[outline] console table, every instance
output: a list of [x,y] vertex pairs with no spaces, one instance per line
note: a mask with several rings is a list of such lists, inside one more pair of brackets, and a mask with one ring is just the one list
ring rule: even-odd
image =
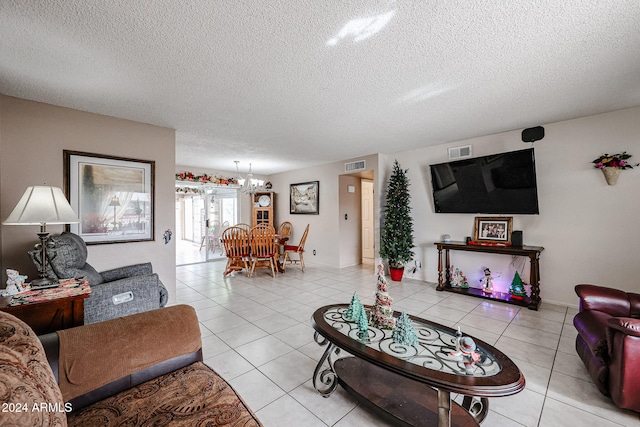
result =
[[[537,310],[541,302],[540,293],[540,279],[539,258],[541,253],[544,248],[537,246],[524,246],[520,247],[508,246],[489,246],[473,245],[462,242],[435,242],[438,252],[438,285],[436,289],[439,291],[446,291],[483,298],[497,300],[521,306],[527,307],[533,310]],[[520,299],[515,298],[508,293],[495,292],[488,294],[477,288],[455,288],[450,286],[450,250],[509,255],[514,256],[525,256],[529,258],[530,262],[530,274],[531,296]],[[444,253],[444,264],[443,261],[443,251]]]

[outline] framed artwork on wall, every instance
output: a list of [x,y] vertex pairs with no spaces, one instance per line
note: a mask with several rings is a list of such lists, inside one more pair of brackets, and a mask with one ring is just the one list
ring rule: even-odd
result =
[[319,214],[319,181],[307,182],[294,184],[290,184],[290,214]]
[[68,229],[82,237],[87,244],[122,243],[154,240],[154,176],[155,162],[97,154],[64,150],[64,190],[72,207],[80,219],[80,223],[69,226]]
[[475,217],[475,226],[474,241],[479,242],[511,244],[512,225],[513,217]]

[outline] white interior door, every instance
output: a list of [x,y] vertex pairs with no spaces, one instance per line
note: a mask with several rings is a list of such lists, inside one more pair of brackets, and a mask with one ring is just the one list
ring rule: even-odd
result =
[[361,198],[362,208],[362,252],[363,262],[373,262],[375,256],[374,233],[374,186],[373,181],[367,180],[362,180],[361,183],[362,194]]

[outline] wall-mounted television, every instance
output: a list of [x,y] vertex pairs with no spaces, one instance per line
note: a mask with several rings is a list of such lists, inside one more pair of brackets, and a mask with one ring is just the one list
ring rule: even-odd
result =
[[534,152],[533,148],[431,165],[430,166],[434,203],[436,213],[472,213],[495,214],[539,214]]

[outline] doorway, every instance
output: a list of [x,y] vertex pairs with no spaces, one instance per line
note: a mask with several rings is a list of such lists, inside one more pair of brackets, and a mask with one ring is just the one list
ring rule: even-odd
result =
[[375,232],[374,209],[374,181],[367,179],[361,179],[361,211],[362,255],[362,264],[373,264],[375,256]]
[[222,231],[226,228],[237,223],[239,214],[238,199],[238,190],[233,188],[207,187],[203,186],[184,192],[176,193],[175,201],[176,217],[176,265],[183,265],[225,259],[224,252],[219,240]]
[[374,193],[375,181],[375,175],[373,169],[360,172],[340,175],[338,180],[339,192],[339,203],[340,220],[338,224],[339,244],[339,266],[343,267],[362,264],[374,264],[375,260],[376,244],[375,197]]

